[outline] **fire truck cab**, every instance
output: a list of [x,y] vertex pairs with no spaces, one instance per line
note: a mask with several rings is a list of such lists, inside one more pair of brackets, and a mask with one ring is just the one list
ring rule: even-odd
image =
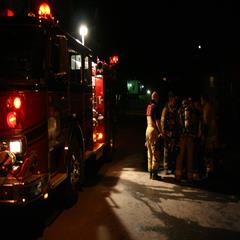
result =
[[[104,67],[99,72],[98,61],[94,59],[92,51],[75,38],[61,29],[49,13],[50,9],[45,7],[37,14],[28,14],[28,16],[16,16],[12,13],[0,17],[0,33],[1,37],[0,52],[0,176],[0,204],[23,205],[41,198],[47,198],[49,193],[61,184],[63,198],[68,205],[74,203],[77,199],[79,186],[85,181],[86,166],[89,159],[96,161],[102,157],[105,152],[113,148],[113,137],[110,108],[106,106],[106,98],[111,96],[105,94],[105,87],[109,85],[109,79],[104,77]],[[109,68],[106,63],[105,69]]]

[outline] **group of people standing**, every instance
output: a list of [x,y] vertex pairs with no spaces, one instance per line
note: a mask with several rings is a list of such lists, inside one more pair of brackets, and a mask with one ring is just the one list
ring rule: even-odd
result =
[[158,93],[154,91],[151,96],[151,101],[148,105],[146,111],[147,124],[146,133],[146,142],[148,161],[148,170],[151,179],[160,180],[159,173],[162,170],[166,174],[174,174],[177,181],[184,179],[191,181],[206,177],[209,171],[214,171],[211,167],[213,159],[209,158],[210,154],[218,147],[218,136],[216,116],[213,106],[206,95],[194,100],[190,97],[186,97],[181,99],[170,92],[168,96],[168,101],[161,110]]

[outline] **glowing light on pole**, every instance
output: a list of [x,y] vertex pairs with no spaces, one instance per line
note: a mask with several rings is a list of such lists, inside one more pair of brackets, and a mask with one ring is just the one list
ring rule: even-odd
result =
[[81,35],[82,41],[83,46],[85,43],[84,38],[85,40],[85,36],[86,36],[88,32],[88,28],[84,25],[81,25],[79,29],[79,34]]

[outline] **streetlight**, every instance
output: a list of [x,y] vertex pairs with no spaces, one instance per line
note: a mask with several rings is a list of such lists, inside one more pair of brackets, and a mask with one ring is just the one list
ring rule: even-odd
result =
[[82,38],[82,43],[84,46],[84,38],[87,34],[88,33],[88,29],[85,25],[81,25],[79,29],[79,32]]

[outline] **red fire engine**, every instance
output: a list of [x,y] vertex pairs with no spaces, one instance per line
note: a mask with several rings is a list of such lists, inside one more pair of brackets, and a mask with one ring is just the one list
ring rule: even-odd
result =
[[0,16],[0,32],[1,38],[0,53],[0,150],[0,204],[23,205],[40,198],[47,198],[50,191],[61,185],[62,193],[61,199],[64,199],[66,204],[73,204],[77,199],[79,186],[84,182],[88,160],[96,161],[102,157],[106,151],[112,149],[114,142],[112,128],[111,87],[106,92],[106,88],[110,85],[110,75],[104,77],[104,71],[109,72],[108,65],[98,61],[94,61],[92,51],[82,44],[76,39],[61,29],[51,15],[50,8],[46,5],[41,5],[38,14],[31,13],[24,17],[15,16],[13,11],[7,10],[5,16]]

